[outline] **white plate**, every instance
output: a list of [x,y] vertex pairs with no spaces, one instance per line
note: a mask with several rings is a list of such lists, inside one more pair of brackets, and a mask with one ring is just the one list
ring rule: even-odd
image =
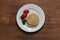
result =
[[[38,6],[34,4],[27,4],[23,6],[18,10],[16,17],[16,20],[18,25],[23,31],[30,32],[35,32],[39,30],[39,28],[40,30],[43,25],[45,21],[45,16],[44,12],[41,7]],[[28,27],[27,25],[23,25],[20,18],[23,13],[23,12],[26,8],[27,9],[29,10],[29,14],[32,13],[36,13],[39,17],[39,23],[36,27],[32,28]]]

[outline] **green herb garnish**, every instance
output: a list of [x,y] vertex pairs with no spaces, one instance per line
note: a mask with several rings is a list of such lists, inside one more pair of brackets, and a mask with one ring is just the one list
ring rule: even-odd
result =
[[22,21],[22,24],[25,25],[26,19],[24,19],[21,17],[20,17]]
[[22,21],[23,25],[25,25],[26,20],[24,18]]

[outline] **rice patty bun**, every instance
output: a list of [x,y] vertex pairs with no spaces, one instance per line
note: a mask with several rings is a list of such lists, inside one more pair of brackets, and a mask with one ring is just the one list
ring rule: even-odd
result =
[[34,26],[38,25],[39,21],[39,19],[38,15],[37,15],[33,13],[29,14],[29,16],[27,18],[27,23],[32,26]]

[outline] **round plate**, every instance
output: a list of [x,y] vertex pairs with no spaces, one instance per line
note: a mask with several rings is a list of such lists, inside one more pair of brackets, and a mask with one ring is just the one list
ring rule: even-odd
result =
[[[18,25],[23,31],[30,32],[35,32],[39,30],[39,28],[40,30],[43,25],[45,21],[45,15],[41,7],[38,6],[34,4],[27,4],[23,6],[18,10],[16,17],[16,20]],[[23,13],[23,12],[26,8],[27,9],[29,10],[29,14],[32,13],[36,13],[39,17],[39,23],[36,27],[32,28],[34,27],[28,27],[27,25],[23,25],[21,21],[21,18],[20,18]]]

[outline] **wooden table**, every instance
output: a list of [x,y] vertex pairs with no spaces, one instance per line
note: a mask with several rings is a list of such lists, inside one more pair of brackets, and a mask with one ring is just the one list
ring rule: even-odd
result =
[[[0,40],[60,40],[60,0],[0,0]],[[16,16],[17,12],[19,9],[21,7],[25,4],[27,4],[30,3],[36,4],[40,6],[41,6],[45,13],[46,18],[44,26],[41,28],[42,29],[37,32],[33,33],[27,33],[21,30],[18,26],[16,22]]]

